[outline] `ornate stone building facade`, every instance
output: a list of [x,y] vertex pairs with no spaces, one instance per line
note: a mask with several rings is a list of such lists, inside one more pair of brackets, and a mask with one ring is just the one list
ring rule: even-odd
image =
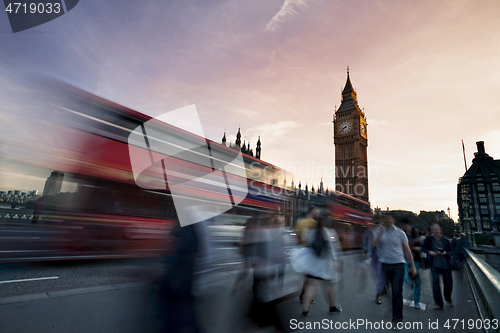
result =
[[[226,133],[224,133],[224,135],[222,139],[221,144],[230,148],[240,151],[253,157],[254,157],[253,149],[251,149],[249,141],[247,145],[245,142],[241,143],[241,132],[239,127],[237,134],[236,135],[236,140],[234,144],[228,143],[226,137]],[[257,159],[261,159],[261,145],[260,134],[257,142],[255,156]]]
[[336,171],[335,184],[335,189],[364,201],[369,202],[368,187],[368,179],[367,146],[368,146],[366,117],[363,110],[359,107],[357,99],[357,94],[352,86],[349,75],[349,67],[347,70],[347,80],[342,92],[342,101],[340,107],[336,109],[333,120],[334,128],[335,162]]

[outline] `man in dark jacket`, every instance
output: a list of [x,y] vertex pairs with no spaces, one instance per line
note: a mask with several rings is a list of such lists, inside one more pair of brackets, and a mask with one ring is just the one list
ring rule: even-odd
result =
[[442,235],[442,230],[440,226],[436,224],[431,226],[432,234],[425,239],[422,251],[426,252],[429,256],[428,263],[431,269],[433,294],[435,305],[434,310],[442,310],[444,305],[440,287],[439,275],[443,275],[444,298],[448,306],[452,307],[453,305],[451,298],[453,281],[451,270],[451,257],[452,251],[450,241]]

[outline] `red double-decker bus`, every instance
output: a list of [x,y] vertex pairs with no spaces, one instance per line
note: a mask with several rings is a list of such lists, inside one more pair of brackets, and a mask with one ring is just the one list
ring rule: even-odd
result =
[[[12,214],[1,213],[0,218],[6,231],[0,234],[0,260],[46,260],[76,258],[102,258],[158,255],[168,247],[168,230],[179,223],[171,190],[172,184],[181,184],[178,195],[191,197],[206,206],[224,204],[229,205],[226,213],[217,218],[243,224],[246,219],[262,211],[285,209],[287,200],[286,189],[278,187],[286,177],[286,172],[268,163],[244,154],[242,166],[234,163],[239,151],[214,142],[64,83],[49,81],[44,86],[37,108],[29,108],[6,118],[5,128],[15,126],[23,131],[0,137],[2,151],[0,175],[2,181],[0,190],[17,189],[39,189],[44,208],[36,225],[30,224],[34,196],[22,204],[11,204],[24,219],[12,220]],[[132,149],[145,151],[158,164],[142,171],[140,175],[134,174],[131,158]],[[129,135],[146,123],[155,130],[147,135],[149,147],[131,146]],[[9,235],[17,228],[24,228],[26,239],[14,241]],[[206,174],[220,174],[225,182],[216,182],[198,177]],[[165,146],[174,147],[184,152],[173,156],[163,151]],[[169,167],[165,169],[163,160],[168,160]],[[208,150],[192,148],[209,146]],[[225,202],[229,195],[231,202]],[[157,167],[163,163],[163,169]]]
[[335,191],[333,196],[329,197],[328,204],[328,209],[330,216],[334,223],[334,227],[339,235],[339,236],[343,249],[349,249],[362,248],[367,227],[372,225],[372,216],[369,203],[340,192]]

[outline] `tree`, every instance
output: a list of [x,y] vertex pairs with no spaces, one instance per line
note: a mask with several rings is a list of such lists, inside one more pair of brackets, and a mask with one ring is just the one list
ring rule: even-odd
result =
[[429,230],[431,225],[438,222],[435,214],[431,212],[421,211],[419,215],[418,216],[419,224],[422,228],[422,232],[423,231]]

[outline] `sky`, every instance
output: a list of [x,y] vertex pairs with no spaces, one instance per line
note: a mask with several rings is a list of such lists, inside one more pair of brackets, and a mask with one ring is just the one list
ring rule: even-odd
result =
[[18,78],[34,73],[50,75],[105,98],[152,116],[195,103],[207,138],[220,142],[225,130],[229,141],[234,141],[239,125],[244,139],[254,149],[259,134],[262,142],[262,159],[294,173],[294,183],[317,187],[322,177],[325,187],[334,188],[333,114],[341,101],[341,90],[346,81],[348,65],[352,84],[357,92],[359,106],[365,110],[368,126],[369,197],[373,207],[418,211],[451,210],[452,218],[457,216],[456,184],[465,171],[461,140],[465,142],[467,165],[471,164],[477,141],[485,141],[486,152],[500,160],[500,3],[494,0],[412,1],[257,0],[251,1],[182,1],[81,0],[73,10],[49,23],[13,34],[5,12],[0,14],[0,113],[4,119],[20,110],[15,97],[23,95],[24,89]]

